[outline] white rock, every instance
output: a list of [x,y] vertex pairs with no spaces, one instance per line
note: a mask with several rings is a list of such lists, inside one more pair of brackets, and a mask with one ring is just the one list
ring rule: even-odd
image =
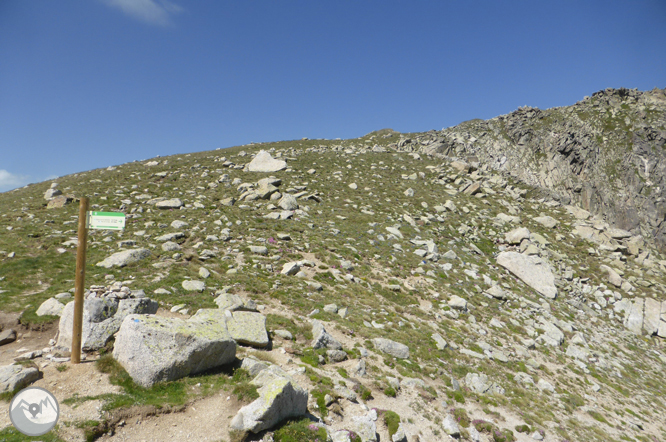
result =
[[54,298],[49,298],[40,305],[36,312],[37,316],[43,316],[47,315],[54,316],[60,316],[65,306],[56,299]]
[[286,169],[287,165],[286,161],[282,160],[274,159],[270,153],[262,149],[247,166],[247,170],[251,172],[275,172]]
[[528,285],[547,298],[554,299],[557,297],[557,289],[554,283],[555,279],[549,264],[540,257],[524,255],[516,252],[501,252],[497,257],[497,263],[508,270],[519,278]]

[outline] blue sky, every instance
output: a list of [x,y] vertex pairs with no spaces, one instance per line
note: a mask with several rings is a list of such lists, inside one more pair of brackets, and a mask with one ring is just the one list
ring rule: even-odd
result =
[[474,118],[491,118],[525,105],[542,108],[569,105],[605,87],[666,88],[666,4],[663,0],[601,1],[493,1],[235,0],[0,0],[0,191],[76,172],[158,156],[215,149],[254,142],[312,138],[352,138],[384,127],[406,132],[440,129]]

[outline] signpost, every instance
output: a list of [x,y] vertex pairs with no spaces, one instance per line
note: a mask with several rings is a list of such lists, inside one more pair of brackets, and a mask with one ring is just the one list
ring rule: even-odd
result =
[[125,226],[125,214],[117,212],[88,212],[89,200],[87,197],[81,197],[79,211],[77,256],[76,260],[75,293],[72,342],[71,347],[71,360],[72,364],[79,364],[81,355],[83,311],[84,304],[85,270],[88,228],[95,229],[122,230]]

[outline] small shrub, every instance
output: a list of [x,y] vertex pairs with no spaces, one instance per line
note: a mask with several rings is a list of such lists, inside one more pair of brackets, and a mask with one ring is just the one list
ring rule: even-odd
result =
[[520,433],[529,433],[531,430],[529,426],[524,424],[523,425],[519,425],[515,426],[515,430]]
[[383,391],[386,396],[394,398],[397,396],[397,391],[391,386],[389,385],[385,387]]
[[56,369],[60,372],[65,372],[69,367],[68,365],[64,364],[60,364],[56,366]]

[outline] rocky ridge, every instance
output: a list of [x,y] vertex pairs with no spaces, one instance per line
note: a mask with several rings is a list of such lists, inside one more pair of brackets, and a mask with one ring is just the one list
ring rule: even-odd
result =
[[486,121],[472,120],[454,127],[402,139],[397,143],[401,150],[453,157],[470,157],[497,170],[505,171],[523,182],[543,189],[563,203],[573,203],[601,217],[616,227],[652,238],[660,249],[666,248],[666,89],[647,91],[610,88],[598,92],[571,106],[542,110],[528,106]]

